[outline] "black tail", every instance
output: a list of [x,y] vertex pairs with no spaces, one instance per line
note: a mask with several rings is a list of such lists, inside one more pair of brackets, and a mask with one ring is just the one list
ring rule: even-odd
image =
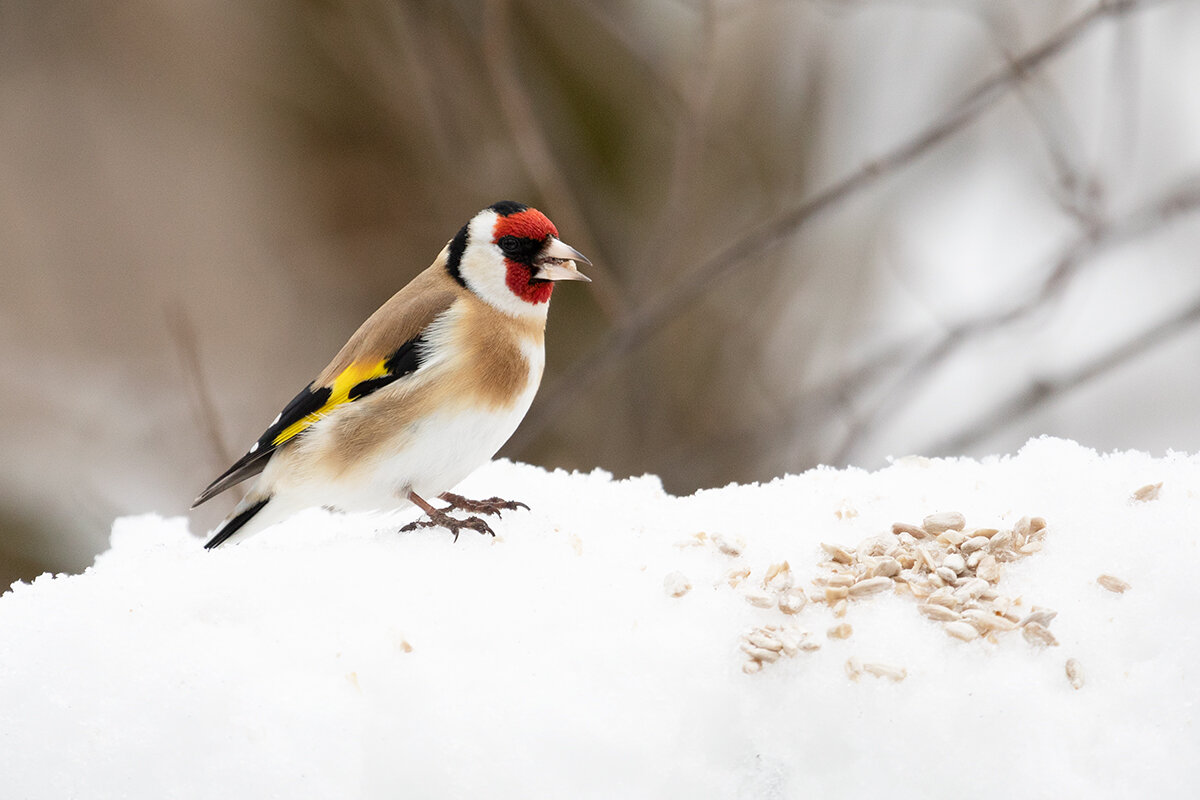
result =
[[211,549],[220,545],[232,536],[255,516],[269,502],[270,496],[260,500],[239,512],[225,522],[205,545],[205,549]]

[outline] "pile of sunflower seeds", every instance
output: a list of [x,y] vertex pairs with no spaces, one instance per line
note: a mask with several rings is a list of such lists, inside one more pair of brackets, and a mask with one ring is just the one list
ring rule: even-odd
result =
[[[895,522],[890,532],[866,539],[854,547],[822,543],[824,573],[813,580],[814,587],[807,592],[795,585],[788,561],[770,565],[761,581],[749,581],[751,570],[739,564],[727,572],[726,582],[739,590],[750,604],[763,608],[775,608],[793,620],[810,602],[827,604],[836,618],[844,617],[850,605],[886,591],[910,595],[918,602],[917,611],[942,627],[949,636],[966,642],[980,638],[996,641],[999,635],[1018,629],[1029,643],[1040,648],[1059,645],[1049,626],[1057,612],[1036,606],[1025,609],[1021,600],[1004,596],[996,589],[1007,564],[1041,550],[1048,527],[1041,517],[1022,517],[1011,529],[983,528],[968,529],[962,513],[944,512],[927,516],[920,525]],[[764,665],[821,646],[790,621],[785,625],[757,627],[743,636],[741,648],[748,658],[742,669],[750,674],[760,671]],[[906,674],[903,668],[884,665],[861,665],[853,661],[847,663],[847,673],[855,679],[864,672],[901,681]],[[849,638],[853,628],[844,622],[829,629],[828,638]],[[718,542],[718,549],[735,559],[741,548],[732,543]]]
[[853,548],[823,542],[821,546],[827,557],[821,564],[829,573],[813,580],[817,588],[808,595],[811,601],[828,604],[837,618],[845,615],[850,603],[883,591],[910,594],[918,603],[917,612],[940,625],[949,636],[966,642],[982,637],[994,641],[998,635],[1019,629],[1027,641],[1036,646],[1056,646],[1058,642],[1048,627],[1057,612],[1036,606],[1022,612],[1020,600],[1003,596],[996,588],[1007,564],[1041,550],[1048,528],[1042,517],[1022,517],[1011,529],[983,528],[968,529],[963,514],[943,511],[926,517],[920,525],[894,523],[891,532],[868,538]]

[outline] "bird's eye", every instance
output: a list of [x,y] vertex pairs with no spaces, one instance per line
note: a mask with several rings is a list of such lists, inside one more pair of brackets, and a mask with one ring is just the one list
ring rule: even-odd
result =
[[520,248],[520,243],[517,237],[510,235],[506,235],[499,239],[498,244],[503,251],[510,254],[515,252]]

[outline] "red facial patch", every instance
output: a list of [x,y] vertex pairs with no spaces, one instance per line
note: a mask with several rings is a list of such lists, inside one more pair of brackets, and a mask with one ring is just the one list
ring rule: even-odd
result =
[[[503,236],[513,236],[540,242],[551,236],[557,237],[558,231],[552,222],[538,210],[530,208],[526,210],[498,218],[493,230],[493,242],[498,242]],[[511,259],[506,259],[506,284],[513,293],[524,301],[534,304],[549,302],[554,284],[550,281],[532,281],[532,270],[530,266]]]
[[558,237],[558,231],[552,222],[538,210],[530,208],[527,210],[498,218],[494,228],[493,242],[497,242],[502,236],[511,235],[520,238],[528,238],[540,241],[551,235]]

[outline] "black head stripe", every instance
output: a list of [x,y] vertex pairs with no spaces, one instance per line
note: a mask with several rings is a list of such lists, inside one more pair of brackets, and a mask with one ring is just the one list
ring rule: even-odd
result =
[[515,201],[501,201],[489,206],[490,210],[495,211],[498,215],[505,217],[528,210],[529,206]]
[[461,260],[467,244],[469,223],[462,227],[450,242],[446,265],[447,271],[455,281],[466,289],[466,285],[461,273],[460,268]]

